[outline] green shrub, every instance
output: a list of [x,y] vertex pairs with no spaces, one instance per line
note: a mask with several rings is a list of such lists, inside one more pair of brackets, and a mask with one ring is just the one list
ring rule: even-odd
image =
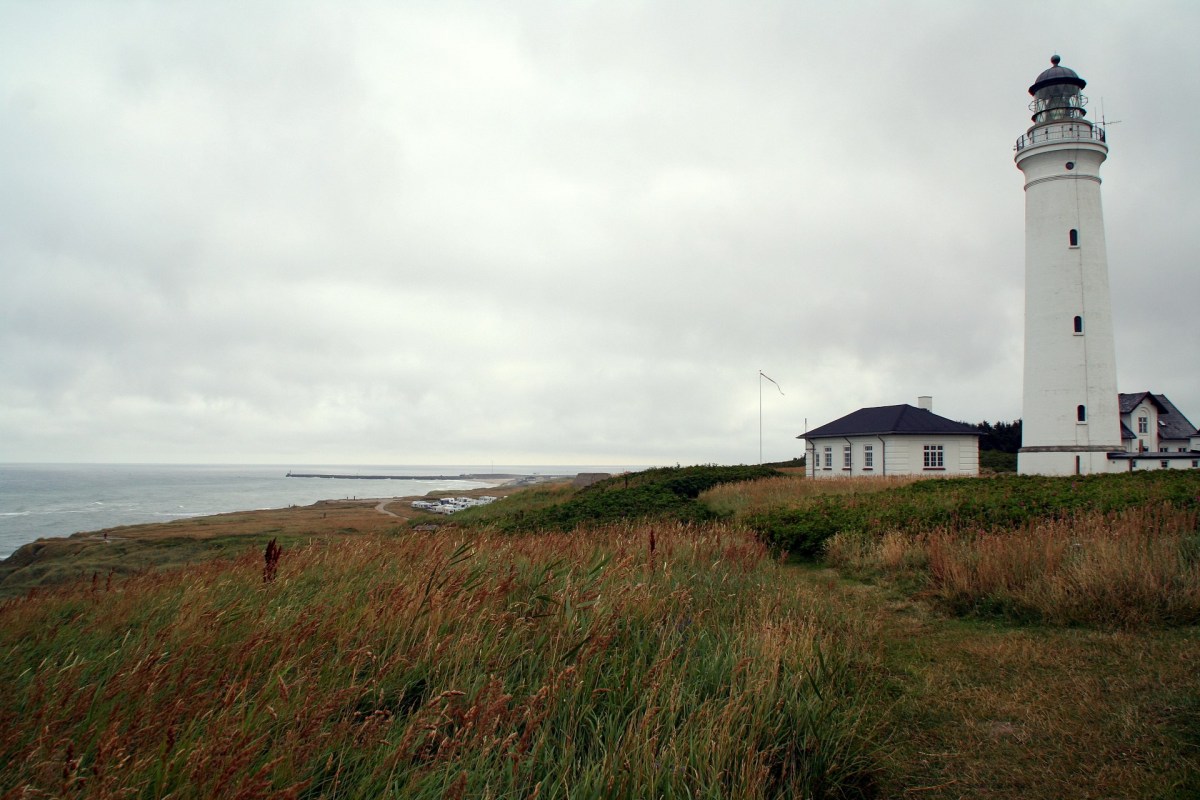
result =
[[979,465],[981,470],[990,470],[997,473],[1015,473],[1017,469],[1017,454],[995,450],[981,450],[979,454]]
[[475,523],[468,517],[466,521],[471,524],[483,524],[508,532],[540,530],[569,530],[583,524],[602,524],[614,521],[636,519],[669,519],[684,522],[699,522],[718,518],[718,514],[697,502],[696,498],[705,490],[721,484],[747,481],[779,475],[777,471],[768,467],[700,465],[702,466],[657,468],[612,477],[578,490],[553,504],[517,509],[507,512],[499,505],[496,513]]

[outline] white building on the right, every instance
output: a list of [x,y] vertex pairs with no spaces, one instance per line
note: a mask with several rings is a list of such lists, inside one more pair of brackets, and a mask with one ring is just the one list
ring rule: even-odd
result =
[[1200,469],[1200,432],[1166,396],[1147,392],[1121,393],[1119,398],[1125,454],[1113,459],[1129,470],[1162,469]]
[[1128,466],[1109,459],[1109,454],[1123,450],[1117,396],[1115,349],[1101,199],[1099,170],[1108,153],[1104,129],[1085,119],[1084,81],[1072,70],[1062,66],[1057,54],[1029,89],[1033,124],[1015,143],[1015,165],[1024,173],[1026,255],[1022,446],[1018,455],[1018,471],[1023,474],[1067,475],[1117,471]]
[[1200,468],[1200,432],[1163,396],[1146,392],[1118,395],[1114,335],[1099,175],[1108,153],[1105,130],[1086,119],[1085,81],[1055,57],[1030,88],[1033,125],[1016,141],[1014,161],[1025,177],[1025,302],[1022,443],[1018,456],[1018,472],[1025,474],[1064,475],[1126,471],[1135,469]]

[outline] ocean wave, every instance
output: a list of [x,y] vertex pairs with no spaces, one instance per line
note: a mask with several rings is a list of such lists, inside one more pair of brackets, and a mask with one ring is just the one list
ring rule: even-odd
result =
[[[412,480],[420,475],[482,475],[486,473],[557,474],[603,470],[588,468],[473,466],[290,465],[286,467],[230,465],[95,465],[48,468],[37,466],[0,467],[0,556],[38,538],[65,537],[75,532],[255,509],[281,509],[378,492],[387,496],[421,495],[440,488],[452,493],[464,486],[486,486],[490,482],[453,479],[432,482]],[[392,473],[392,481],[337,481],[339,485],[286,478],[288,469],[321,473]]]
[[59,514],[93,514],[97,513],[97,509],[86,508],[78,509],[74,508],[72,509],[39,509],[11,512],[0,512],[0,517],[27,516],[47,516]]

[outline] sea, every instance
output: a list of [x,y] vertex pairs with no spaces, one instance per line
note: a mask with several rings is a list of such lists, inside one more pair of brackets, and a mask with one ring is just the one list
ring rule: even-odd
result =
[[[58,537],[105,528],[240,511],[308,505],[320,500],[410,496],[438,492],[447,494],[506,483],[510,476],[573,476],[581,472],[620,472],[640,470],[642,466],[512,465],[249,465],[55,464],[8,464],[0,464],[0,559],[6,558],[22,545],[40,538]],[[352,476],[388,476],[394,479],[289,477],[289,473]]]

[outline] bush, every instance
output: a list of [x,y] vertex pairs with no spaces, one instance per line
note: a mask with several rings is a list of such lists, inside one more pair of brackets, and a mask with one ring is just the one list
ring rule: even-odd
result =
[[1015,473],[1017,469],[1017,454],[995,450],[980,450],[979,455],[979,465],[981,470],[988,470],[998,473]]
[[555,504],[524,509],[508,514],[498,507],[499,515],[486,520],[487,526],[508,532],[542,530],[569,530],[584,524],[603,524],[619,520],[642,519],[668,519],[684,522],[698,522],[715,519],[721,516],[697,502],[696,498],[704,491],[720,484],[752,480],[780,475],[775,469],[755,466],[704,466],[657,468],[608,478],[581,489]]

